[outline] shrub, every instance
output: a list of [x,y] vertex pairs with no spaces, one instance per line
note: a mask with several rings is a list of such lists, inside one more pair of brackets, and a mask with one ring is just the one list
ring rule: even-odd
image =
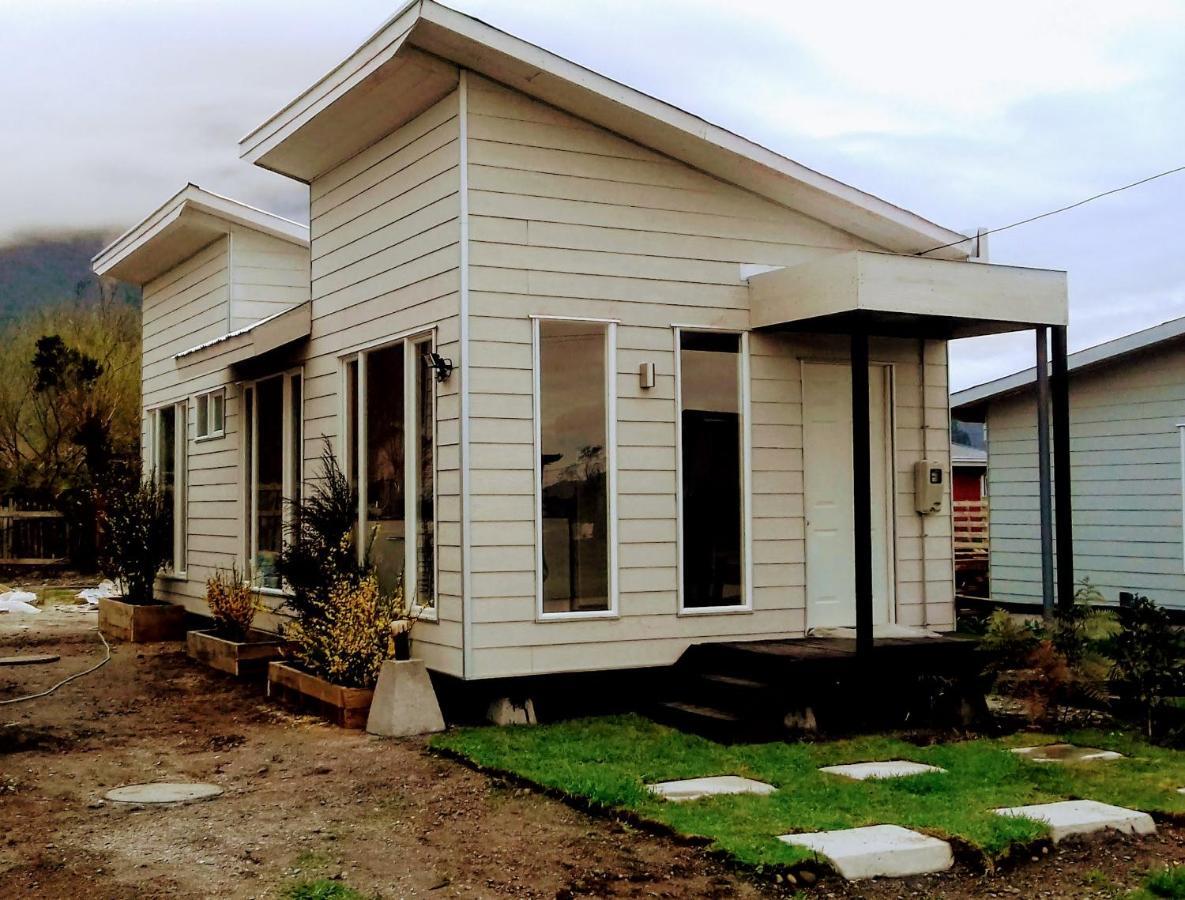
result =
[[105,538],[101,563],[103,570],[121,585],[125,599],[133,603],[150,603],[154,598],[154,585],[157,576],[171,556],[173,533],[172,508],[161,488],[151,478],[142,481],[126,490],[112,493],[102,514],[102,524]]
[[284,636],[292,643],[292,653],[308,672],[331,682],[352,687],[373,687],[377,680],[382,663],[393,655],[393,636],[403,615],[401,595],[388,595],[380,591],[376,575],[369,573],[356,582],[341,580],[316,607],[316,614],[307,614],[286,624],[283,629]]
[[260,607],[259,597],[235,566],[228,573],[218,569],[207,580],[206,598],[218,633],[232,640],[243,640],[248,636],[256,614]]
[[1005,610],[1000,609],[993,612],[989,618],[978,647],[989,656],[989,667],[994,671],[1014,669],[1023,666],[1042,637],[1041,624],[1029,621],[1022,622]]
[[1111,683],[1122,704],[1127,710],[1140,716],[1142,728],[1150,738],[1154,729],[1155,714],[1164,704],[1167,698],[1180,692],[1185,682],[1181,669],[1185,662],[1185,644],[1179,631],[1172,626],[1167,612],[1157,606],[1147,597],[1133,594],[1123,594],[1120,598],[1119,620],[1120,630],[1109,642],[1109,650],[1114,661],[1111,673]]

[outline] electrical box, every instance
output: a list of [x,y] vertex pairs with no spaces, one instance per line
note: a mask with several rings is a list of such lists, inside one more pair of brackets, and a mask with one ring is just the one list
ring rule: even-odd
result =
[[914,463],[915,510],[924,516],[942,511],[942,506],[945,478],[945,471],[942,464],[933,460],[921,460]]

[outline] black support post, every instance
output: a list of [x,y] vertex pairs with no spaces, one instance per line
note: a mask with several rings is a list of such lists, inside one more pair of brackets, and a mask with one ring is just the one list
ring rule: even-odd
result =
[[1072,517],[1070,439],[1070,409],[1067,340],[1067,326],[1052,326],[1052,374],[1050,384],[1052,399],[1055,520],[1057,598],[1059,607],[1066,609],[1073,605],[1075,588]]
[[1050,453],[1050,403],[1048,330],[1045,325],[1036,329],[1036,359],[1038,459],[1039,489],[1039,517],[1042,581],[1043,616],[1050,619],[1054,613],[1055,591],[1054,554],[1053,540],[1052,471]]
[[857,642],[857,655],[867,660],[873,645],[873,603],[870,422],[869,391],[869,341],[867,333],[852,333],[850,357],[852,390],[852,459],[853,467],[855,595]]

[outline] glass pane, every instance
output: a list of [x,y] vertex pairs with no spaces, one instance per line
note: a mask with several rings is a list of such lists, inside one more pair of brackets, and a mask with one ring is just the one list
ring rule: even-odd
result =
[[539,322],[539,356],[542,512],[543,602],[544,612],[601,611],[609,609],[606,367],[605,354],[607,326],[599,323],[544,321]]
[[220,433],[224,431],[224,393],[219,391],[212,395],[210,400],[209,427],[211,433]]
[[179,571],[186,570],[188,521],[187,510],[188,488],[188,403],[182,403],[177,406],[177,419],[179,427],[178,437],[177,469],[175,480],[176,499],[175,504],[176,514],[180,523],[174,557],[174,568]]
[[434,466],[434,371],[422,362],[424,354],[431,351],[431,341],[415,345],[416,365],[416,436],[418,465],[416,499],[416,602],[423,607],[435,607]]
[[356,361],[350,361],[346,367],[346,411],[345,460],[338,461],[346,475],[351,488],[356,489],[358,484],[358,411],[358,365]]
[[365,398],[366,445],[365,500],[367,532],[362,538],[370,543],[370,550],[380,587],[391,592],[401,584],[404,568],[405,517],[404,498],[405,467],[404,444],[404,361],[402,344],[370,352],[366,357]]
[[198,437],[204,437],[210,433],[208,412],[210,397],[209,395],[202,395],[197,398],[196,407],[196,433]]
[[167,513],[167,529],[170,534],[175,535],[174,521],[174,510],[176,483],[175,463],[176,459],[176,412],[174,406],[158,410],[155,461],[154,459],[155,475],[164,495],[164,502]]
[[303,441],[302,418],[303,403],[302,394],[302,377],[299,373],[291,376],[291,401],[289,414],[290,418],[292,456],[291,465],[292,475],[291,496],[294,501],[299,501],[301,496],[303,463]]
[[741,605],[743,601],[742,580],[742,447],[740,405],[740,339],[738,335],[685,332],[681,334],[680,363],[682,411],[683,604],[687,608]]
[[256,385],[256,427],[255,442],[257,483],[256,488],[256,542],[254,565],[257,583],[263,587],[280,588],[280,579],[275,569],[275,559],[282,547],[283,535],[283,443],[284,431],[283,383],[281,378],[271,378]]

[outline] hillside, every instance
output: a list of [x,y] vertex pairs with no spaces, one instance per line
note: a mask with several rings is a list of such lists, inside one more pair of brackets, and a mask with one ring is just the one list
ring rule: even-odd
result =
[[[107,237],[104,233],[93,232],[26,239],[0,247],[0,319],[18,318],[31,309],[80,297],[93,300],[98,298],[97,281],[90,268],[91,258],[105,245]],[[139,303],[139,289],[121,285],[118,295],[129,302]]]

